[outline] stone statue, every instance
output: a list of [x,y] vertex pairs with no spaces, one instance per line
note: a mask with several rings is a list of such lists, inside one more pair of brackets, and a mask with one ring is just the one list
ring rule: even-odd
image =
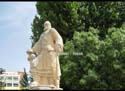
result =
[[63,42],[62,38],[55,28],[53,28],[51,27],[51,23],[49,21],[45,21],[44,26],[44,31],[41,35],[39,39],[33,47],[27,51],[28,57],[29,62],[30,60],[30,71],[32,76],[34,80],[31,84],[32,85],[38,86],[39,85],[51,85],[55,87],[53,88],[60,88],[60,80],[61,72],[60,68],[59,57],[58,53],[63,51]]

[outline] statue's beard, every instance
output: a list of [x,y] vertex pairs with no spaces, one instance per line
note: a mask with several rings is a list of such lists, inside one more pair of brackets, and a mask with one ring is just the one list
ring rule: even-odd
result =
[[52,26],[47,26],[46,28],[45,26],[43,30],[46,31],[52,28],[50,27]]

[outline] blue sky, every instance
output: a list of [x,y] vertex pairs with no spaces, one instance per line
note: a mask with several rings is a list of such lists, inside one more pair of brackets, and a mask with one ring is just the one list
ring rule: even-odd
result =
[[23,68],[26,68],[26,71],[29,72],[29,68],[30,66],[28,60],[27,62],[27,57],[26,50],[30,48],[31,48],[31,41],[30,36],[32,35],[31,28],[31,24],[35,16],[36,14],[37,16],[36,5],[35,7],[36,3],[35,1],[31,2],[0,2],[0,68],[3,68],[7,70],[5,71],[23,71]]

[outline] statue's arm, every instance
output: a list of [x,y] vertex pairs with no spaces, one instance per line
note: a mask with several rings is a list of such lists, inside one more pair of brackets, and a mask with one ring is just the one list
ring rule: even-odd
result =
[[30,49],[27,50],[28,58],[29,61],[32,61],[36,56],[37,58],[38,53],[40,49],[40,41],[37,41],[34,46]]
[[58,52],[62,52],[63,50],[63,40],[61,36],[57,31],[56,29],[52,28],[52,35],[54,42],[55,46],[55,50]]
[[32,49],[28,49],[30,50],[27,50],[28,57],[28,61],[32,61],[36,56]]
[[34,54],[37,55],[40,53],[42,49],[41,48],[42,44],[41,46],[41,36],[40,36],[39,40],[35,43],[33,47],[31,48]]

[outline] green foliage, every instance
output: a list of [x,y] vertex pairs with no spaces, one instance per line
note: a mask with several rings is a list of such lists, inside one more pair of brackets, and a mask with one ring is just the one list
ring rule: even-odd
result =
[[35,16],[35,17],[32,24],[32,29],[33,35],[31,36],[32,42],[32,46],[37,42],[42,32],[42,24],[40,18],[37,16]]
[[79,16],[82,21],[83,24],[84,22],[85,27],[85,31],[88,31],[89,27],[92,27],[100,29],[100,35],[102,38],[105,37],[105,36],[107,33],[108,28],[113,27],[121,27],[121,26],[125,20],[124,15],[125,17],[125,2],[81,2],[81,7],[79,9]]
[[[7,83],[3,82],[0,81],[0,86],[0,90],[4,90],[2,89],[7,85],[5,84]],[[3,79],[0,79],[1,80]]]
[[43,31],[43,23],[47,20],[49,20],[52,24],[52,26],[56,28],[63,38],[65,44],[66,39],[67,40],[71,40],[75,31],[89,31],[89,28],[92,27],[99,29],[99,35],[102,39],[106,36],[108,28],[113,27],[121,27],[121,26],[125,21],[125,17],[124,19],[125,13],[125,3],[123,2],[75,2],[77,1],[71,2],[67,2],[69,1],[63,2],[55,2],[52,1],[48,2],[37,2],[36,6],[38,14],[41,17],[35,16],[32,26],[32,33],[33,31],[32,40],[32,44],[33,44],[38,40],[40,35]]
[[87,32],[75,32],[74,36],[72,41],[67,41],[64,46],[65,46],[64,51],[67,52],[73,51],[76,52],[81,52],[84,54],[82,55],[64,55],[60,56],[61,58],[61,67],[62,73],[61,86],[65,89],[105,89],[124,89],[125,83],[125,61],[124,63],[125,54],[124,56],[125,50],[125,29],[121,27],[122,28],[109,28],[108,32],[109,31],[113,31],[111,32],[109,32],[104,40],[100,40],[98,34],[99,33]]
[[[57,30],[61,35],[64,41],[64,52],[68,52],[68,55],[61,55],[60,58],[61,68],[62,72],[61,81],[61,87],[64,89],[95,89],[99,90],[101,89],[105,90],[110,89],[125,89],[125,61],[124,63],[125,57],[125,26],[124,24],[125,20],[124,15],[125,17],[125,2],[67,2],[69,1],[63,2],[55,2],[52,1],[48,2],[37,2],[36,6],[37,10],[38,13],[40,17],[36,16],[33,22],[32,27],[32,33],[33,31],[32,40],[32,46],[38,40],[40,35],[43,31],[43,23],[47,20],[48,20],[53,24],[51,25],[57,29]],[[84,55],[78,55],[79,53]]]
[[[98,38],[98,34],[90,32],[75,32],[74,37],[73,35],[73,40],[71,41],[66,42],[64,49],[64,51],[69,53],[70,52],[79,53],[77,52],[84,54],[82,55],[73,55],[73,54],[69,56],[70,55],[64,55],[60,56],[61,62],[62,77],[61,82],[61,86],[65,88],[63,89],[89,89],[89,86],[93,84],[94,81],[96,83],[99,78],[98,79],[98,74],[96,73],[96,69],[92,67],[96,66],[96,65],[98,61],[98,51],[100,46],[100,42]],[[88,83],[88,88],[87,86]]]
[[22,80],[20,82],[23,90],[24,89],[28,86],[28,81],[27,74],[25,69],[24,67],[24,72]]
[[[64,42],[65,42],[67,38],[67,40],[72,38],[74,31],[79,28],[80,27],[78,27],[81,22],[80,21],[79,16],[77,12],[79,8],[80,4],[77,2],[54,2],[52,1],[48,2],[37,2],[36,6],[37,8],[38,14],[41,16],[38,18],[35,17],[34,21],[39,21],[36,23],[37,22],[33,22],[32,28],[33,27],[32,31],[34,35],[33,36],[33,42],[36,42],[36,39],[37,41],[40,35],[43,31],[43,25],[46,20],[49,20],[51,22],[52,26],[56,28],[59,33],[60,33],[63,38]],[[36,32],[37,30],[37,34]]]

